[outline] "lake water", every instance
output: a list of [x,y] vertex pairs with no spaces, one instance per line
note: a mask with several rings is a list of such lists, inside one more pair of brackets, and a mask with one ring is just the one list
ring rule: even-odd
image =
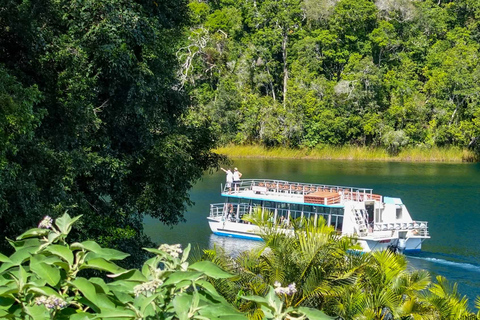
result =
[[[458,283],[460,293],[468,297],[472,307],[475,297],[480,295],[480,164],[407,163],[393,162],[334,161],[318,160],[288,160],[240,159],[234,161],[234,166],[238,167],[245,179],[258,179],[262,178],[314,183],[370,188],[377,194],[401,198],[407,207],[414,220],[425,220],[429,222],[430,239],[424,242],[421,253],[407,256],[411,267],[429,270],[432,276],[442,275],[451,281]],[[196,203],[185,215],[187,222],[171,228],[164,226],[152,218],[145,218],[145,231],[156,243],[180,243],[184,245],[191,243],[194,247],[205,248],[220,244],[233,254],[259,244],[253,241],[234,239],[212,235],[206,220],[209,210],[209,204],[223,202],[220,192],[220,184],[226,182],[223,170],[213,174],[205,174],[202,180],[191,190],[191,199]]]

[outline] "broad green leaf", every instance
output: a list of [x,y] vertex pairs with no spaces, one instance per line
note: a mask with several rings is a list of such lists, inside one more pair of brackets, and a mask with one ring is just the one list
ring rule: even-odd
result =
[[47,251],[65,260],[69,265],[73,265],[74,258],[73,253],[68,247],[60,245],[51,245],[45,249]]
[[224,297],[219,294],[211,283],[205,280],[200,279],[195,282],[195,285],[201,287],[205,293],[209,294],[211,297],[218,301],[226,301]]
[[9,296],[7,295],[18,293],[18,288],[17,284],[13,281],[11,281],[11,282],[0,287],[0,296]]
[[47,235],[50,231],[49,229],[33,228],[25,232],[16,238],[18,240],[27,239],[25,238],[39,237]]
[[44,320],[50,319],[50,314],[48,310],[45,306],[41,305],[36,305],[32,306],[25,306],[24,308],[27,314],[32,317],[33,320]]
[[71,230],[73,223],[77,221],[81,216],[81,215],[71,218],[66,212],[62,217],[58,218],[55,220],[55,224],[58,228],[61,233],[65,235],[67,235]]
[[183,251],[183,253],[181,261],[182,263],[186,261],[187,260],[191,249],[191,245],[189,243],[186,248]]
[[121,310],[122,309],[116,309],[114,310],[106,310],[99,313],[95,319],[117,318],[128,318],[135,319],[136,317],[135,313],[133,311],[125,309]]
[[0,309],[0,317],[8,318],[7,317],[9,314],[10,316],[10,313],[4,310]]
[[0,253],[0,262],[11,262],[11,260],[6,256]]
[[32,292],[41,295],[49,296],[54,295],[58,297],[61,297],[61,295],[55,290],[51,288],[46,286],[41,286],[43,287],[30,287],[28,290],[28,292]]
[[98,288],[101,288],[102,292],[107,294],[110,293],[110,290],[108,286],[102,278],[94,277],[90,278],[89,281],[95,285],[97,289],[96,291],[99,292]]
[[190,269],[191,269],[204,272],[206,275],[212,278],[216,279],[229,278],[234,276],[226,272],[221,269],[211,261],[201,261],[190,265]]
[[242,296],[241,298],[251,301],[252,301],[263,304],[268,304],[268,300],[263,297],[259,296]]
[[95,319],[95,314],[88,313],[84,312],[79,312],[70,316],[69,315],[69,320],[88,320]]
[[45,279],[50,286],[56,286],[60,280],[61,279],[60,270],[57,268],[40,261],[36,260],[32,258],[30,265],[31,271],[38,275],[41,278]]
[[12,297],[1,297],[0,295],[0,310],[6,310],[10,308],[14,303],[16,303],[15,299]]
[[191,272],[185,271],[187,272],[176,271],[178,272],[173,273],[168,276],[166,282],[165,280],[164,285],[176,284],[182,281],[193,281],[199,278],[204,274],[200,272]]
[[97,292],[97,297],[95,301],[91,301],[94,302],[102,311],[106,310],[115,309],[116,307],[115,303],[111,301],[109,297],[106,294]]
[[1,274],[7,270],[16,266],[17,266],[17,265],[11,262],[4,262],[6,263],[2,263],[0,267],[0,274]]
[[82,277],[79,277],[72,281],[71,280],[71,284],[75,287],[82,293],[84,297],[94,303],[96,302],[97,296],[96,291],[94,286],[91,282],[86,279]]
[[122,272],[126,269],[124,269],[116,265],[115,263],[104,260],[106,259],[100,258],[96,258],[94,259],[88,260],[88,262],[84,264],[80,267],[81,271],[83,269],[94,269],[109,272],[115,274],[119,274],[117,273]]
[[240,320],[241,319],[245,320],[247,317],[243,315],[237,310],[227,303],[223,304],[214,304],[204,305],[199,311],[200,315],[210,319],[236,319]]
[[[123,291],[112,289],[111,291],[120,302],[124,304],[131,303],[135,302],[134,301],[134,298],[129,294],[128,294]],[[134,289],[130,290],[133,291],[133,290]]]
[[331,320],[336,318],[332,317],[331,317],[327,315],[321,311],[320,310],[306,307],[299,307],[297,310],[305,314],[305,317],[306,315],[308,319],[313,320]]
[[162,294],[160,293],[155,293],[150,296],[146,297],[142,295],[136,298],[135,305],[140,307],[141,312],[144,313],[146,308],[158,297]]
[[32,239],[27,239],[15,241],[9,240],[9,242],[15,249],[17,251],[23,248],[32,247],[34,247],[39,248],[42,243],[41,244],[40,240],[35,238],[30,238]]
[[192,296],[189,295],[185,293],[180,293],[175,296],[173,300],[173,306],[176,313],[176,315],[179,319],[180,320],[188,320],[188,314],[190,307],[192,303]]
[[144,282],[149,280],[138,270],[136,269],[132,269],[130,270],[126,270],[119,273],[111,274],[107,275],[108,277],[113,278],[119,280],[127,280],[131,281]]
[[27,247],[23,247],[21,248],[10,256],[10,260],[11,260],[13,264],[18,265],[22,264],[22,263],[30,258],[32,252],[33,253],[34,252],[39,248],[35,246],[33,247],[29,246]]
[[133,293],[134,289],[135,286],[141,283],[142,282],[136,282],[123,280],[119,280],[107,284],[110,289],[113,290],[118,290],[124,292],[128,292]]
[[24,287],[24,286],[28,281],[29,275],[23,267],[21,264],[19,267],[18,277],[19,283],[19,290],[22,291]]
[[103,248],[94,241],[83,241],[85,242],[71,244],[70,247],[73,250],[86,250],[94,253],[98,255],[90,255],[91,259],[99,257],[103,258],[107,260],[122,260],[130,255],[117,250],[107,248]]

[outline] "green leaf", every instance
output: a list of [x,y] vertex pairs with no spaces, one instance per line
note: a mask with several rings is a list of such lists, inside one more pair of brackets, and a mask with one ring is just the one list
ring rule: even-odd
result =
[[58,297],[61,297],[61,295],[55,290],[51,288],[46,286],[41,286],[43,287],[30,287],[28,290],[28,292],[36,293],[36,294],[48,296],[54,295]]
[[[88,280],[96,286],[96,288],[101,288],[102,292],[107,294],[110,293],[110,290],[108,286],[102,278],[94,277],[93,277]],[[95,291],[99,292],[101,291],[97,290]]]
[[308,319],[313,320],[330,320],[335,318],[327,315],[321,311],[316,309],[305,307],[300,307],[296,309],[306,315]]
[[128,318],[135,319],[136,315],[133,311],[125,309],[121,310],[122,309],[116,309],[114,310],[102,310],[102,312],[98,314],[96,318],[95,319],[115,318]]
[[68,247],[60,245],[51,245],[45,249],[47,251],[63,259],[68,262],[69,265],[73,265],[74,258],[73,253]]
[[33,228],[25,232],[16,238],[18,240],[27,239],[25,238],[39,237],[47,235],[50,231],[49,229]]
[[32,247],[39,248],[42,243],[41,243],[39,239],[33,238],[29,239],[21,240],[17,241],[13,241],[9,240],[9,242],[15,249],[15,251],[17,251],[23,248]]
[[165,280],[164,285],[176,284],[182,281],[193,281],[199,278],[204,274],[200,272],[184,272],[178,271],[174,273],[173,273],[168,276],[166,282]]
[[243,315],[237,310],[231,306],[226,303],[224,304],[212,304],[203,306],[199,311],[199,314],[209,319],[231,319],[241,320],[249,319]]
[[115,263],[104,260],[106,259],[100,258],[96,258],[89,260],[84,264],[80,267],[80,270],[85,269],[94,269],[109,272],[114,274],[118,274],[118,273],[123,271],[126,270],[116,265]]
[[180,320],[188,320],[188,314],[190,307],[192,303],[192,296],[189,295],[185,293],[181,293],[177,295],[176,295],[174,299],[173,300],[173,304],[176,315],[179,319]]
[[69,316],[69,320],[88,320],[95,319],[96,316],[94,314],[83,312],[79,312],[75,314]]
[[11,260],[6,256],[0,253],[0,262],[11,262]]
[[203,272],[208,276],[213,278],[215,279],[230,278],[234,276],[226,272],[221,269],[211,261],[201,261],[191,265],[190,268],[191,269]]
[[188,258],[191,248],[191,246],[189,243],[186,248],[183,251],[182,260],[181,258],[181,263],[185,262]]
[[130,270],[126,270],[122,272],[114,274],[110,274],[106,276],[119,280],[127,280],[131,281],[144,282],[149,280],[138,270],[136,269],[132,269]]
[[[135,302],[134,301],[134,298],[129,294],[128,294],[123,291],[112,289],[111,291],[120,302],[124,304],[131,303]],[[130,290],[133,291],[133,290],[134,289]]]
[[37,250],[38,250],[38,247],[24,247],[13,253],[10,257],[10,259],[14,265],[19,265],[30,258],[31,254]]
[[268,304],[268,300],[263,297],[259,296],[242,296],[241,298],[251,301],[253,301],[262,304]]
[[58,228],[61,233],[65,235],[67,235],[71,230],[73,223],[77,221],[81,216],[81,215],[71,218],[66,212],[62,217],[58,218],[55,220],[55,224]]
[[107,248],[103,248],[94,241],[83,241],[85,242],[71,244],[70,247],[73,250],[86,250],[94,253],[98,255],[90,255],[91,259],[99,257],[103,258],[107,260],[122,260],[130,255],[117,250]]
[[71,280],[71,284],[75,287],[82,293],[84,297],[94,303],[98,297],[97,296],[96,291],[94,286],[91,282],[86,279],[82,277],[79,277],[72,281]]
[[45,306],[41,305],[36,305],[32,306],[25,306],[24,308],[27,314],[33,318],[33,320],[45,320],[50,319],[50,314],[48,310]]
[[11,282],[4,285],[0,287],[0,296],[9,296],[7,295],[18,293],[18,287],[15,281],[11,281]]
[[30,262],[30,265],[31,271],[38,275],[41,278],[45,279],[50,286],[56,286],[60,280],[61,279],[60,270],[57,268],[53,266],[47,264],[43,262],[38,259],[38,256],[33,256]]

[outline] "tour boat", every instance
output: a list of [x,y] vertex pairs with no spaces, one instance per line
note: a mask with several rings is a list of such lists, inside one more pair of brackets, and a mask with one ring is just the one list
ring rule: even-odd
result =
[[215,235],[257,240],[261,240],[261,231],[260,227],[243,220],[243,215],[252,213],[256,209],[269,216],[272,225],[279,230],[288,231],[291,227],[291,222],[299,218],[307,218],[316,222],[320,216],[324,218],[327,224],[335,228],[340,235],[353,237],[361,247],[363,252],[368,252],[377,250],[414,251],[420,251],[423,241],[430,238],[426,221],[414,221],[400,198],[389,197],[373,194],[372,189],[316,184],[291,182],[287,181],[262,179],[243,180],[229,188],[221,186],[221,194],[225,199],[225,203],[210,204],[209,226]]

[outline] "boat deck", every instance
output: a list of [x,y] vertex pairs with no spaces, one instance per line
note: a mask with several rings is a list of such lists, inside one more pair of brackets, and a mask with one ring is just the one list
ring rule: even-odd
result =
[[314,184],[309,184],[292,182],[275,180],[242,180],[240,183],[229,188],[226,187],[222,188],[222,196],[262,200],[267,201],[295,203],[299,204],[334,205],[340,206],[346,201],[363,201],[367,200],[382,201],[382,196],[372,193],[372,189]]

